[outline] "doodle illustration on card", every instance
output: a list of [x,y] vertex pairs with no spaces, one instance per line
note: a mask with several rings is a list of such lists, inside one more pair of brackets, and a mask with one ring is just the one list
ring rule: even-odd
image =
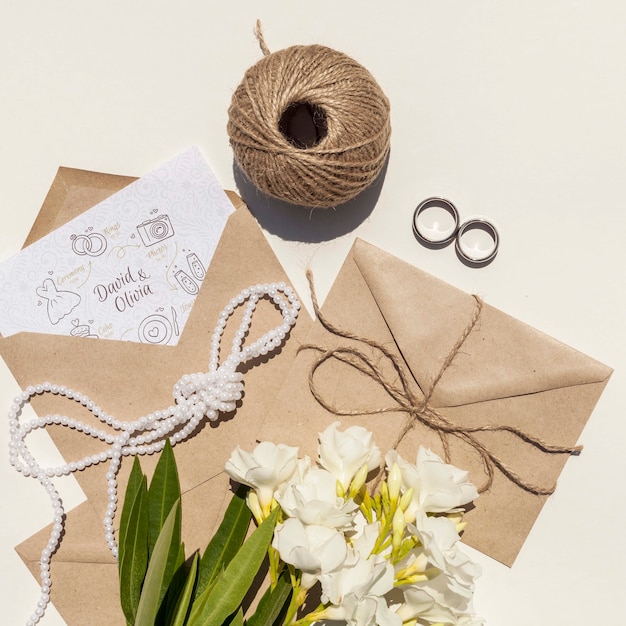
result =
[[196,295],[199,290],[197,285],[193,279],[183,270],[177,270],[174,276],[176,280],[182,289],[191,295]]
[[141,323],[139,327],[139,340],[144,343],[159,344],[164,345],[168,344],[172,336],[173,330],[173,325],[167,317],[161,314],[154,314],[145,318]]
[[136,227],[143,245],[147,247],[152,246],[175,235],[170,218],[166,213],[153,218],[145,221]]
[[180,329],[178,323],[178,315],[175,308],[171,306],[170,312],[171,312],[173,328],[174,334],[178,337],[180,334]]
[[46,278],[41,285],[36,288],[36,292],[40,299],[46,303],[45,311],[51,324],[56,325],[62,319],[74,310],[81,303],[81,297],[76,293],[69,291],[64,291],[58,290],[54,282],[51,278]]
[[[70,331],[70,335],[72,336],[90,338],[98,338],[98,335],[92,332],[90,324],[81,324],[80,319],[76,318],[71,321],[73,327]],[[93,319],[89,321],[93,324]]]
[[188,294],[194,296],[199,292],[199,286],[204,278],[206,271],[198,256],[195,252],[190,252],[186,254],[185,261],[182,268],[174,263],[174,278],[177,285],[172,286],[175,289],[182,288]]
[[190,270],[192,274],[198,281],[202,281],[205,277],[206,271],[196,253],[192,252],[187,255],[187,262]]
[[72,244],[72,249],[74,253],[80,256],[87,255],[93,257],[99,256],[105,252],[107,248],[107,241],[105,237],[102,233],[92,233],[87,234],[73,235],[71,236]]

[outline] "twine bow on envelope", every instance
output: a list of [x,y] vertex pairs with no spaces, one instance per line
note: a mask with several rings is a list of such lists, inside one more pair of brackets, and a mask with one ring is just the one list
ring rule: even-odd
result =
[[[447,355],[432,382],[418,394],[414,391],[415,385],[411,385],[411,374],[401,359],[382,344],[334,325],[320,311],[315,292],[312,274],[308,270],[307,277],[309,282],[314,310],[321,325],[334,336],[353,341],[373,349],[381,358],[374,359],[359,347],[341,347],[326,349],[318,345],[304,344],[300,350],[314,350],[320,353],[309,371],[309,385],[312,395],[325,410],[337,416],[355,416],[402,412],[406,413],[406,419],[393,444],[393,449],[397,448],[408,433],[418,422],[437,433],[441,440],[446,461],[451,462],[449,437],[454,436],[469,446],[480,456],[487,480],[479,489],[481,493],[491,489],[496,468],[510,481],[522,489],[532,494],[543,496],[553,494],[557,485],[544,486],[534,484],[518,474],[476,437],[477,433],[509,433],[525,444],[537,449],[546,454],[577,455],[581,452],[582,446],[571,447],[551,444],[523,430],[505,424],[472,426],[465,426],[455,423],[431,405],[432,396],[441,379],[461,350],[467,338],[480,320],[483,304],[481,299],[474,295],[475,306],[466,326]],[[328,401],[320,391],[316,383],[316,373],[323,364],[333,359],[355,369],[382,387],[395,403],[391,406],[364,410],[345,410]],[[391,380],[386,371],[390,368],[397,380]]]

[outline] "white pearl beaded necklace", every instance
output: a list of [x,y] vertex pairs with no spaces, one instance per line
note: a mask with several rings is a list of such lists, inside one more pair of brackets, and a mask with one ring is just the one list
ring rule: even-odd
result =
[[[39,622],[50,599],[51,576],[50,567],[51,557],[59,546],[65,515],[61,499],[51,479],[94,465],[108,461],[109,469],[106,475],[108,487],[108,501],[104,524],[105,539],[112,554],[117,559],[118,547],[115,539],[113,523],[117,505],[117,475],[123,456],[150,454],[161,451],[168,436],[172,445],[185,440],[205,417],[212,421],[216,421],[220,412],[234,411],[243,391],[243,375],[236,371],[239,365],[261,355],[267,355],[280,346],[296,322],[300,304],[291,288],[281,282],[254,285],[244,290],[230,301],[220,314],[212,336],[208,371],[183,376],[173,389],[175,404],[166,409],[146,415],[133,422],[122,422],[107,414],[88,397],[71,389],[46,382],[42,384],[28,387],[15,398],[8,415],[10,432],[9,461],[19,473],[37,479],[46,490],[51,500],[53,512],[53,530],[40,558],[41,594],[36,609],[27,622],[27,626],[33,626]],[[108,450],[56,467],[41,468],[25,444],[25,437],[32,431],[52,424],[65,426],[98,439],[108,444]],[[21,425],[19,419],[23,407],[32,397],[44,393],[52,393],[72,399],[84,406],[100,421],[120,433],[115,435],[66,416],[56,415],[35,418]],[[284,322],[250,345],[241,348],[257,304],[262,297],[268,297],[280,309]],[[247,302],[241,323],[232,342],[232,351],[223,363],[219,366],[219,355],[221,339],[228,320],[236,308]]]

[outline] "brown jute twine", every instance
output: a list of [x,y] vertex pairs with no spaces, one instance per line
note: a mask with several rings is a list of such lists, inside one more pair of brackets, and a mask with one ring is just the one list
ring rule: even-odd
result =
[[[547,454],[579,455],[583,446],[567,447],[550,444],[524,431],[507,425],[461,426],[452,422],[430,404],[435,389],[445,372],[452,363],[480,318],[483,304],[481,299],[474,296],[476,305],[466,327],[446,357],[439,371],[421,397],[414,392],[414,385],[410,385],[410,375],[401,359],[382,344],[333,325],[320,311],[316,298],[312,275],[309,270],[307,274],[315,313],[322,326],[333,335],[358,342],[372,348],[383,357],[374,360],[359,348],[341,347],[327,350],[317,345],[303,345],[300,349],[311,349],[320,353],[309,373],[309,384],[312,394],[320,405],[332,414],[339,416],[353,416],[403,412],[407,414],[405,421],[392,447],[395,450],[417,421],[438,434],[442,442],[446,462],[450,462],[449,436],[454,436],[470,446],[479,454],[487,479],[479,489],[481,493],[491,488],[496,468],[509,480],[520,488],[532,494],[543,496],[553,494],[557,485],[545,487],[527,481],[514,471],[476,437],[476,433],[499,432],[512,434],[523,442]],[[322,364],[333,359],[339,361],[363,373],[381,386],[394,401],[396,405],[370,410],[343,410],[327,401],[316,387],[314,374]],[[390,365],[397,380],[390,380],[384,374],[381,361]]]
[[[369,71],[345,54],[321,45],[296,45],[270,54],[257,21],[257,36],[264,58],[247,70],[233,97],[228,113],[227,131],[237,164],[249,180],[266,195],[295,205],[317,208],[331,208],[352,199],[371,184],[381,172],[389,151],[391,130],[389,101]],[[285,128],[285,118],[294,107],[302,110],[314,127],[315,140],[304,145]]]

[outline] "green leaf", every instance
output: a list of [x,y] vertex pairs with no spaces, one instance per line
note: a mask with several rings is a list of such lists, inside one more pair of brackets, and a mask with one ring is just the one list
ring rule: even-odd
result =
[[197,599],[192,609],[189,622],[195,626],[221,626],[228,617],[237,610],[249,589],[265,557],[273,535],[279,508],[277,507],[270,515],[251,535],[245,542],[220,576],[213,587],[206,590]]
[[239,610],[234,617],[230,622],[230,626],[243,626],[244,624],[243,616],[243,612],[241,608]]
[[151,553],[165,521],[176,501],[180,500],[181,494],[180,486],[176,463],[171,444],[168,438],[161,453],[148,489],[149,531],[149,549]]
[[186,577],[184,585],[178,597],[172,616],[167,623],[171,626],[184,626],[189,613],[194,589],[196,583],[199,560],[199,553],[195,552],[191,565]]
[[181,515],[180,502],[177,501],[164,523],[151,554],[136,615],[135,626],[154,626],[161,605],[174,575],[181,547],[180,533],[181,525]]
[[202,594],[207,587],[230,562],[242,545],[248,530],[251,518],[251,512],[247,506],[245,496],[249,488],[242,485],[233,496],[222,521],[218,529],[206,548],[199,565],[198,582],[194,595],[195,599]]
[[138,487],[133,479],[134,498],[129,497],[132,493],[127,492],[124,508],[128,508],[125,525],[125,532],[120,534],[120,540],[118,560],[118,566],[120,585],[120,598],[122,608],[128,622],[132,624],[135,620],[140,600],[142,586],[148,565],[148,521],[147,498],[147,478],[142,474]]
[[246,626],[272,626],[276,623],[282,623],[282,619],[287,611],[293,588],[291,582],[288,570],[284,570],[278,580],[274,588],[268,588],[262,597],[258,604],[255,612],[246,622]]
[[135,455],[127,486],[120,518],[119,541],[119,556],[118,563],[122,558],[124,549],[126,542],[126,536],[129,526],[128,522],[131,509],[136,497],[137,493],[141,487],[142,481],[145,477],[142,471],[138,457]]
[[[179,600],[184,588],[187,584],[189,571],[191,564],[186,567],[185,560],[184,546],[181,542],[180,550],[176,564],[176,570],[168,589],[166,597],[161,607],[157,620],[159,624],[163,623],[169,626],[171,623]],[[197,566],[196,566],[192,588],[192,593],[197,581]],[[197,558],[199,561],[199,553],[196,551],[192,557],[192,560]]]
[[192,621],[192,615],[199,615],[204,608],[212,590],[218,582],[223,574],[223,569],[207,586],[201,596],[195,597],[192,601],[191,612],[189,616],[188,624],[192,625],[196,623]]

